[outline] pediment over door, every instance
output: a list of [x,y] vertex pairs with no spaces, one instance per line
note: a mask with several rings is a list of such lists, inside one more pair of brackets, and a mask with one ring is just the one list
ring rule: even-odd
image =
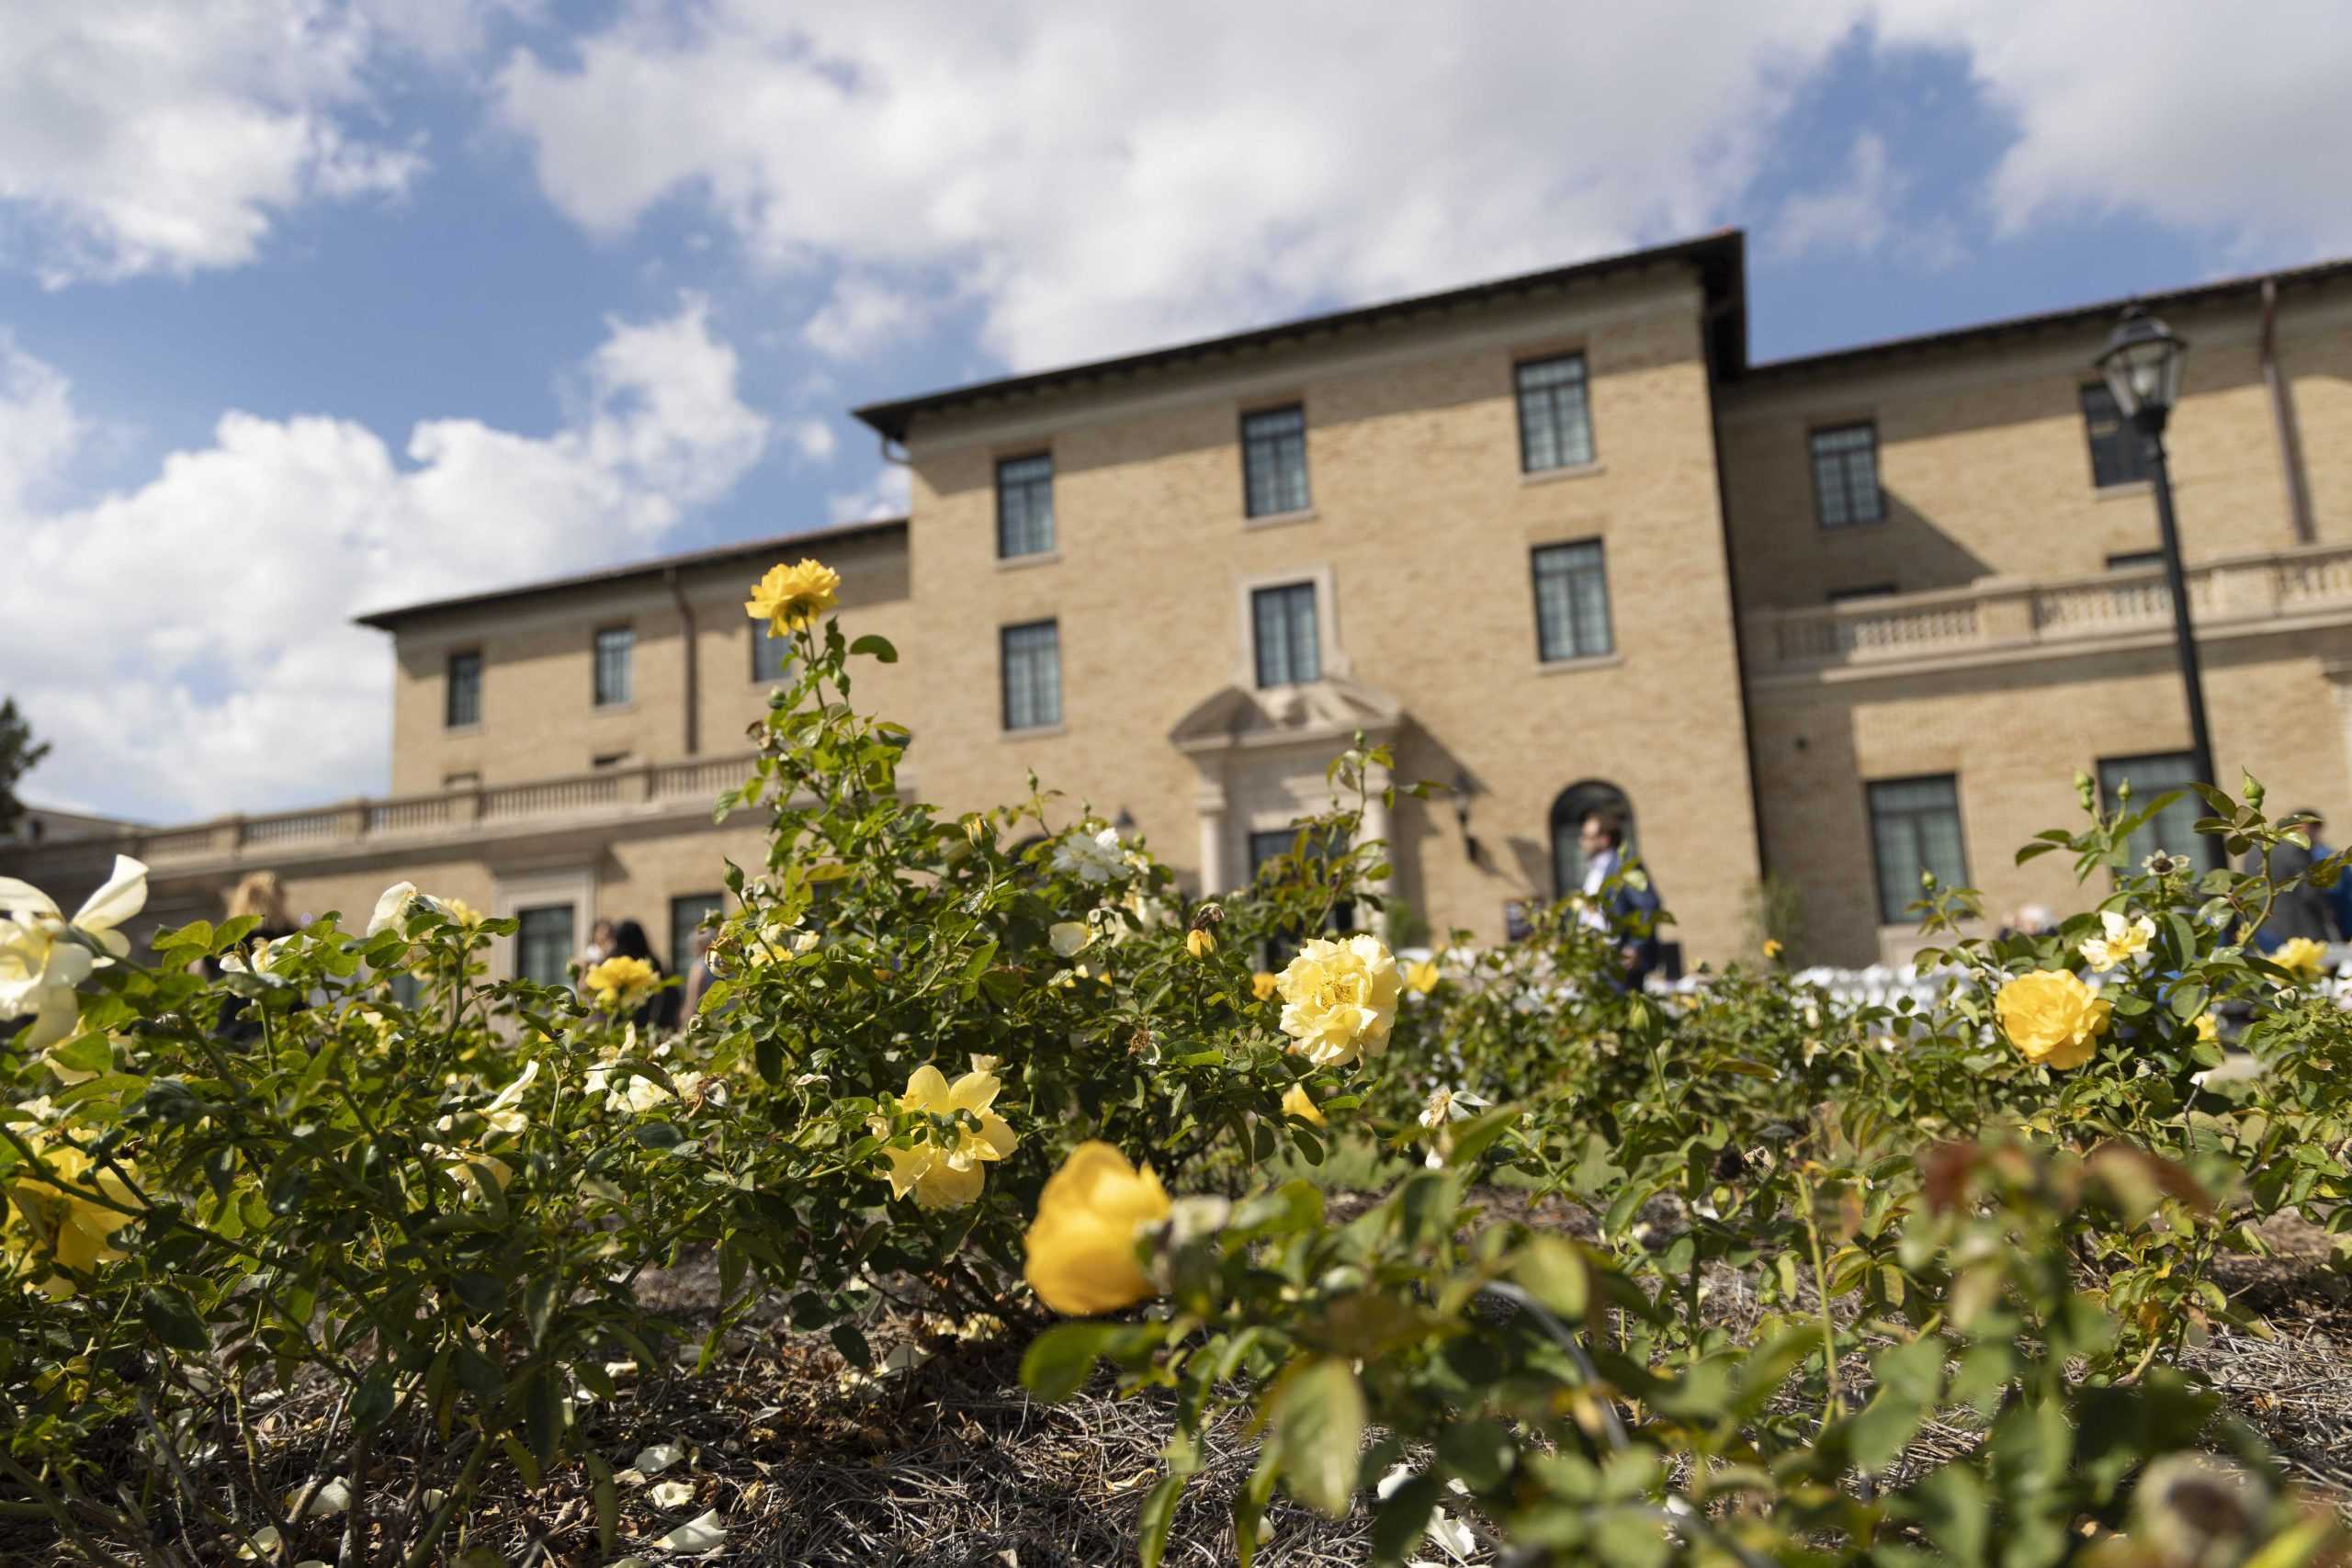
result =
[[1194,705],[1170,732],[1173,746],[1206,763],[1215,753],[1294,746],[1345,747],[1359,729],[1376,741],[1392,736],[1405,717],[1398,700],[1384,691],[1344,676],[1262,691],[1231,684]]

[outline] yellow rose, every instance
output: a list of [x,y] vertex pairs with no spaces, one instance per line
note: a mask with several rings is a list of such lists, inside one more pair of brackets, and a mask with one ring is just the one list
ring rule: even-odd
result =
[[1272,972],[1259,971],[1253,974],[1251,984],[1255,998],[1262,1002],[1272,998],[1277,992],[1280,977]]
[[1186,934],[1186,951],[1195,960],[1205,959],[1215,952],[1216,943],[1213,935],[1205,930],[1192,930]]
[[2321,978],[2324,956],[2324,944],[2307,937],[2296,937],[2287,941],[2269,955],[2270,961],[2290,973],[2297,983],[2308,983]]
[[2003,1030],[2027,1060],[2059,1070],[2079,1066],[2092,1058],[2096,1040],[2109,1028],[2110,1003],[2095,996],[2077,976],[2066,971],[2044,969],[2015,977],[2003,984],[1995,1002]]
[[1035,1219],[1024,1235],[1025,1280],[1049,1308],[1067,1315],[1088,1315],[1117,1310],[1159,1293],[1136,1258],[1136,1239],[1144,1229],[1167,1218],[1172,1206],[1158,1178],[1148,1166],[1137,1171],[1114,1146],[1091,1140],[1075,1148],[1042,1190]]
[[582,985],[594,994],[594,1006],[613,1013],[635,1008],[658,985],[659,975],[648,961],[631,956],[616,956],[603,961],[588,969],[582,976]]
[[1291,1048],[1322,1068],[1342,1066],[1385,1051],[1399,998],[1400,978],[1392,955],[1375,937],[1358,933],[1340,940],[1311,939],[1280,976],[1277,987],[1283,1002],[1279,1027],[1294,1040]]
[[1778,939],[1767,938],[1762,944],[1762,955],[1769,962],[1778,962],[1783,951],[1783,945]]
[[1425,960],[1408,964],[1403,972],[1403,984],[1416,994],[1427,995],[1433,990],[1441,977],[1439,967],[1434,960]]
[[745,606],[749,617],[767,621],[770,636],[784,637],[797,629],[813,626],[818,617],[835,605],[841,575],[813,559],[805,558],[795,566],[774,565],[756,584]]
[[1285,1114],[1318,1126],[1327,1125],[1327,1118],[1306,1090],[1303,1085],[1294,1084],[1285,1093],[1281,1102],[1282,1109]]
[[[33,1134],[27,1139],[40,1161],[40,1170],[19,1168],[4,1183],[10,1211],[5,1228],[0,1228],[0,1247],[29,1258],[84,1273],[127,1255],[111,1245],[111,1237],[132,1221],[136,1200],[128,1183],[113,1170],[103,1168],[71,1143],[50,1143],[44,1135]],[[27,1285],[58,1300],[76,1293],[74,1280],[60,1273]],[[94,1191],[119,1208],[87,1196]]]
[[[896,1199],[912,1192],[918,1206],[928,1211],[965,1207],[978,1197],[984,1187],[984,1164],[1004,1158],[1017,1145],[1017,1136],[992,1107],[1001,1081],[985,1067],[977,1067],[950,1085],[937,1067],[927,1064],[911,1074],[899,1107],[933,1117],[955,1117],[956,1126],[948,1133],[927,1125],[911,1148],[886,1147],[882,1152],[890,1166],[885,1176]],[[876,1133],[888,1134],[889,1122],[878,1117],[870,1124]]]
[[2104,937],[2085,939],[2078,949],[2094,969],[2103,972],[2128,962],[2147,951],[2155,935],[2154,922],[2146,915],[2132,920],[2115,911],[2101,911]]
[[2195,1033],[2198,1040],[2207,1043],[2216,1043],[2218,1039],[2218,1022],[2210,1011],[2199,1015],[2195,1021]]

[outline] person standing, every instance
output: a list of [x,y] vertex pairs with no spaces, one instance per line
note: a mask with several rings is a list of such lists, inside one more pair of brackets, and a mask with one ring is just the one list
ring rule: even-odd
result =
[[[2352,869],[2337,876],[2333,886],[2322,890],[2338,940],[2352,942]],[[2315,863],[2326,862],[2341,852],[2325,840],[2325,825],[2315,810],[2301,813],[2312,818],[2306,826],[2305,833],[2311,843],[2311,858]]]
[[[623,919],[613,928],[612,945],[606,956],[637,958],[650,964],[658,979],[666,977],[668,972],[651,947],[643,925],[634,919]],[[640,1030],[667,1030],[676,1025],[680,998],[677,988],[664,987],[639,1009],[632,1017]]]
[[[2308,850],[2290,842],[2278,845],[2267,852],[2267,873],[2274,884],[2296,883],[2277,894],[2263,924],[2256,933],[2256,945],[2264,953],[2274,952],[2286,942],[2301,937],[2323,943],[2336,940],[2337,927],[2327,892],[2302,880],[2324,852],[2318,849],[2323,824],[2313,820],[2304,829],[2315,848]],[[2250,851],[2241,868],[2249,874],[2263,874],[2267,860],[2261,850]],[[2296,815],[2316,816],[2307,811]]]
[[1655,928],[1661,904],[1657,889],[1636,857],[1628,857],[1624,848],[1625,825],[1623,817],[1610,810],[1596,810],[1588,814],[1579,828],[1579,846],[1586,859],[1580,921],[1591,929],[1615,936],[1623,987],[1637,990],[1658,964],[1661,945]]

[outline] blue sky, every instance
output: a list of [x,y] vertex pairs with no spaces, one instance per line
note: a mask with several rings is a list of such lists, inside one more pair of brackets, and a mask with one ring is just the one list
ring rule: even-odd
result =
[[1424,6],[955,7],[901,0],[823,7],[731,0],[556,6],[527,0],[225,0],[204,15],[165,0],[32,0],[0,48],[0,530],[25,568],[0,581],[1,679],[58,750],[26,787],[30,798],[163,819],[381,790],[389,660],[346,616],[386,603],[877,513],[899,499],[852,404],[1738,226],[1750,233],[1751,354],[1773,358],[2352,252],[2333,164],[2352,128],[2342,91],[2352,39],[2319,5],[2239,20],[2191,6],[2151,6],[2127,37],[2071,7],[1941,4],[1649,9],[1501,2],[1440,24]]

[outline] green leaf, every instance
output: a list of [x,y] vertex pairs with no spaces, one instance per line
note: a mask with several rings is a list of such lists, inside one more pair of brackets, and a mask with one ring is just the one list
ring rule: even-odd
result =
[[1447,1468],[1475,1493],[1492,1494],[1503,1484],[1516,1459],[1517,1450],[1508,1430],[1498,1421],[1481,1419],[1455,1423],[1440,1432],[1436,1445],[1438,1456]]
[[831,1329],[829,1337],[838,1351],[854,1367],[863,1370],[871,1367],[873,1359],[870,1348],[862,1333],[854,1325],[847,1324],[837,1324]]
[[1345,1517],[1351,1503],[1367,1416],[1364,1392],[1345,1362],[1323,1358],[1306,1363],[1282,1382],[1273,1393],[1270,1413],[1273,1427],[1272,1446],[1281,1475],[1298,1500],[1333,1518]]
[[866,634],[856,638],[850,646],[849,652],[854,655],[871,655],[883,664],[895,663],[899,656],[894,645],[885,637],[876,634]]
[[141,1300],[141,1317],[152,1335],[167,1347],[196,1356],[211,1350],[210,1336],[202,1319],[186,1295],[170,1286],[154,1286],[142,1292]]
[[2210,995],[2203,985],[2191,983],[2181,986],[2174,991],[2170,999],[2170,1008],[2175,1017],[2184,1022],[2191,1021],[2205,1010]]
[[1439,1482],[1429,1476],[1419,1476],[1398,1486],[1378,1507],[1374,1521],[1372,1563],[1385,1565],[1398,1564],[1423,1539],[1433,1509],[1442,1498]]
[[1141,1568],[1158,1568],[1166,1549],[1176,1506],[1186,1482],[1185,1474],[1174,1473],[1161,1477],[1147,1496],[1138,1518],[1138,1552]]
[[1023,1358],[1019,1380],[1035,1396],[1047,1403],[1059,1403],[1071,1397],[1084,1385],[1110,1338],[1118,1332],[1116,1325],[1073,1321],[1050,1327],[1032,1342]]
[[1583,1323],[1590,1299],[1590,1282],[1587,1262],[1572,1244],[1554,1235],[1539,1235],[1521,1251],[1512,1269],[1515,1280],[1548,1309],[1571,1324]]

